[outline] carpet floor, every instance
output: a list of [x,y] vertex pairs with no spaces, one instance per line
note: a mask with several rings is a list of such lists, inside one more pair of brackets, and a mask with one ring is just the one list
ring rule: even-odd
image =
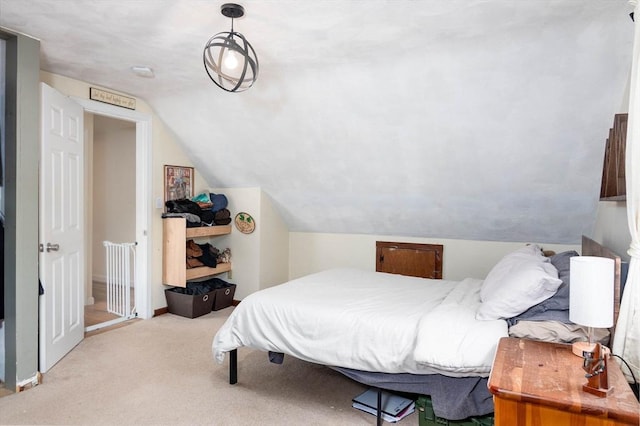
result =
[[[86,338],[43,376],[43,383],[29,390],[0,398],[0,424],[171,425],[376,425],[375,417],[352,408],[350,399],[367,388],[326,367],[286,357],[283,365],[269,364],[266,353],[245,348],[238,350],[238,384],[228,385],[228,358],[222,366],[214,362],[211,350],[212,338],[234,308],[228,308],[193,319],[167,314]],[[417,412],[399,422],[403,424],[417,424]]]

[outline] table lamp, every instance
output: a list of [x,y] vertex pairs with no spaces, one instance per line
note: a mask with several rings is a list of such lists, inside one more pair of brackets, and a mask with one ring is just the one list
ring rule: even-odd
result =
[[573,353],[584,358],[583,368],[586,372],[587,384],[583,385],[583,391],[602,397],[610,391],[607,374],[608,350],[604,349],[594,338],[594,328],[610,328],[613,324],[613,312],[614,278],[615,272],[613,259],[591,256],[575,256],[570,259],[570,298],[569,315],[570,321],[576,324],[588,327],[588,342],[575,342],[572,347]]

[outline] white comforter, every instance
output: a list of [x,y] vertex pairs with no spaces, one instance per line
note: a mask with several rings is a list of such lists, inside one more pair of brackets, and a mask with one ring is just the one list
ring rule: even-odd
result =
[[459,281],[433,280],[353,269],[334,269],[303,277],[250,295],[240,303],[217,333],[213,341],[213,351],[216,360],[221,363],[226,352],[243,346],[288,354],[310,362],[374,372],[427,374],[438,373],[450,376],[488,376],[499,337],[507,337],[507,325],[505,321],[480,321],[475,319],[475,313],[480,303],[479,292],[481,281],[473,279]]

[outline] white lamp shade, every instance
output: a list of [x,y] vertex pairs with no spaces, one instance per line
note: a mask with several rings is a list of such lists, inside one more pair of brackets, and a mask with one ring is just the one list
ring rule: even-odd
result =
[[570,309],[569,316],[571,322],[584,326],[598,328],[607,328],[613,326],[613,301],[614,291],[613,287],[615,270],[613,259],[590,256],[575,256],[570,259]]

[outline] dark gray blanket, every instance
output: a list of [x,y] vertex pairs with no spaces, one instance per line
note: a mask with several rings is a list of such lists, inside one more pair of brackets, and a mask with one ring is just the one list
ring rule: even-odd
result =
[[488,378],[472,377],[455,378],[436,374],[428,375],[420,375],[404,373],[397,374],[366,372],[338,367],[332,367],[337,371],[358,382],[388,390],[412,393],[431,396],[432,403],[435,415],[448,420],[459,420],[474,416],[481,416],[493,413],[494,409],[492,396],[487,387]]
[[[494,409],[492,396],[487,388],[488,378],[470,377],[455,378],[436,374],[428,375],[422,375],[403,373],[396,374],[372,372],[367,372],[339,367],[330,367],[354,380],[364,384],[392,391],[411,393],[430,396],[435,415],[448,420],[459,420],[475,416],[481,416],[493,413]],[[282,364],[285,355],[281,353],[269,352],[269,360],[273,363]]]

